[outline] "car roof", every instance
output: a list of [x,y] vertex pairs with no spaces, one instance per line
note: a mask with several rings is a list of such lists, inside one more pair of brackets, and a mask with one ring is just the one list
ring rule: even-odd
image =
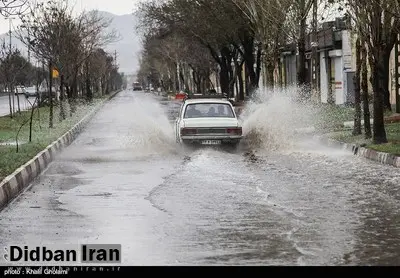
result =
[[232,105],[231,104],[228,100],[224,99],[216,99],[212,98],[208,99],[207,98],[203,98],[201,99],[189,99],[185,100],[185,104],[191,104],[208,103],[213,103],[228,104]]

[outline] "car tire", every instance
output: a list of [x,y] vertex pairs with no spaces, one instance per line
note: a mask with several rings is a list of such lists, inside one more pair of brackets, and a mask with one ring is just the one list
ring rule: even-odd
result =
[[182,140],[181,142],[181,146],[185,149],[191,149],[193,146],[193,144],[186,140]]
[[234,142],[229,144],[229,148],[230,150],[235,152],[238,151],[240,143],[241,142]]

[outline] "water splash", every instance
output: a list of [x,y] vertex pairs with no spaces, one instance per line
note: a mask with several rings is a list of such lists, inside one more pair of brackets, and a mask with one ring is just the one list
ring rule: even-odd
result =
[[272,150],[280,150],[290,148],[294,146],[301,135],[301,130],[313,127],[316,110],[310,103],[296,99],[296,96],[299,90],[295,87],[290,88],[270,90],[272,89],[259,89],[246,106],[241,116],[244,134],[246,143],[253,148],[258,148]]
[[163,152],[170,152],[176,149],[173,125],[169,119],[165,110],[158,101],[148,96],[142,95],[138,95],[133,102],[130,102],[127,107],[125,116],[132,119],[127,131],[122,135],[121,142],[127,147],[134,149],[135,153],[146,154],[151,154]]

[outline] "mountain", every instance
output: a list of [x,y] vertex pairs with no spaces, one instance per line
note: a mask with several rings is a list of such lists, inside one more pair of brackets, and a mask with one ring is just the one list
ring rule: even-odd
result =
[[117,51],[117,61],[120,67],[120,71],[129,74],[134,73],[138,70],[139,64],[139,59],[141,48],[141,42],[139,34],[137,34],[135,28],[138,22],[137,18],[133,14],[119,15],[121,16],[116,15],[106,12],[100,12],[104,18],[108,18],[112,21],[109,28],[116,30],[120,37],[118,41],[111,44],[106,47],[109,52]]
[[[119,71],[128,74],[133,74],[138,70],[139,64],[139,59],[141,48],[141,43],[139,35],[136,33],[135,28],[137,23],[137,19],[133,14],[117,15],[107,12],[99,11],[99,14],[103,17],[111,21],[110,25],[107,31],[114,30],[118,33],[119,39],[115,42],[106,46],[105,48],[109,53],[114,55],[115,51],[117,52],[117,62],[119,66]],[[20,49],[24,56],[28,55],[27,47],[12,35],[12,45]],[[3,42],[4,38],[7,45],[9,42],[9,34],[2,34],[0,37],[0,41]]]

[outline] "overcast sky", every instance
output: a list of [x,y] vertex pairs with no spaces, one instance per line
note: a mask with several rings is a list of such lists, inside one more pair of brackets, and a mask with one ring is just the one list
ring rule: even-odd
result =
[[[74,11],[79,12],[83,10],[88,10],[97,9],[103,11],[107,11],[114,14],[118,15],[131,14],[136,8],[137,4],[141,0],[68,0],[74,7]],[[9,28],[9,21],[4,19],[0,14],[0,34],[8,32]],[[17,26],[20,22],[17,20],[13,20],[13,26]]]

